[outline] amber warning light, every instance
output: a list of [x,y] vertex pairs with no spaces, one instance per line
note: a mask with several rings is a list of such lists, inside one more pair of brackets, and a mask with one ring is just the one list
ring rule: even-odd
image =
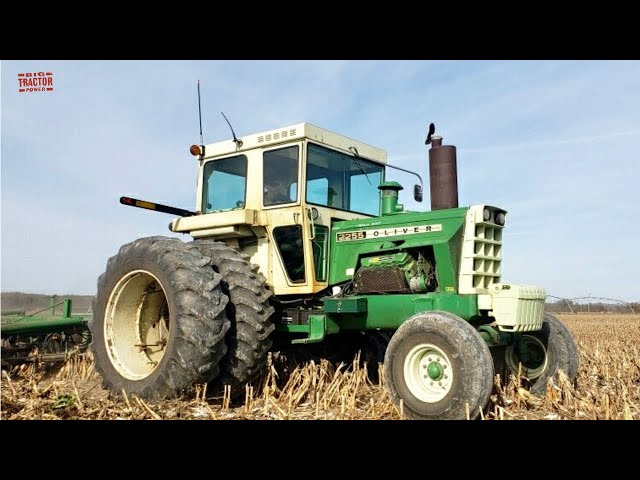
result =
[[201,154],[201,150],[199,146],[197,145],[192,145],[190,148],[190,153],[195,156],[199,156]]

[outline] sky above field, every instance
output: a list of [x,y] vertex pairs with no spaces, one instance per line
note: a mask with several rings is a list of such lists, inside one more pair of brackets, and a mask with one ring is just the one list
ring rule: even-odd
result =
[[[225,111],[239,136],[307,121],[387,150],[390,163],[428,175],[427,148],[424,144],[428,123],[433,122],[447,144],[457,144],[460,205],[487,203],[509,210],[504,238],[503,281],[544,286],[549,294],[565,297],[596,296],[640,300],[638,245],[640,236],[640,62],[608,61],[204,61],[2,61],[1,70],[1,291],[92,294],[109,258],[125,243],[143,236],[168,235],[169,216],[122,206],[117,201],[123,194],[189,209],[194,209],[197,164],[187,148],[198,141],[196,80],[201,79],[205,144],[231,138],[220,112]],[[41,93],[19,92],[19,72],[53,72],[53,91]],[[404,205],[413,210],[429,208],[428,181],[423,205],[415,204],[406,194]],[[387,176],[410,186],[414,179],[390,171]]]

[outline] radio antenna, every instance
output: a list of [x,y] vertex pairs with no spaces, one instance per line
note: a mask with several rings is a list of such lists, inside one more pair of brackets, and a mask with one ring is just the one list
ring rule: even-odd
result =
[[236,144],[237,148],[241,148],[243,144],[243,141],[237,138],[232,126],[227,118],[223,112],[221,112],[222,115],[230,128],[231,132],[232,132],[233,140]]
[[200,135],[200,145],[202,146],[204,145],[203,140],[202,117],[201,110],[201,102],[200,87],[200,83],[199,78],[197,82],[198,104],[199,119]]

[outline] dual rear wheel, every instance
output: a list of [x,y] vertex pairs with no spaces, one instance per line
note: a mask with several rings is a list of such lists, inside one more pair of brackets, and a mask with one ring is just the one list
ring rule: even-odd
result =
[[93,307],[94,316],[89,324],[93,339],[92,346],[96,368],[102,376],[104,387],[118,394],[123,391],[148,399],[175,397],[194,384],[214,382],[216,386],[231,385],[233,395],[241,394],[246,383],[254,380],[264,366],[271,343],[268,337],[273,328],[269,318],[273,312],[268,299],[271,294],[264,284],[265,280],[243,256],[227,245],[210,240],[185,243],[170,237],[150,237],[137,240],[121,247],[118,253],[108,261],[105,273],[99,277],[97,294]]

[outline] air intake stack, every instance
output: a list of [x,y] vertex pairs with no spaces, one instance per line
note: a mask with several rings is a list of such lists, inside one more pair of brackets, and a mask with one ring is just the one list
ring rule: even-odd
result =
[[430,192],[431,200],[431,210],[454,208],[458,207],[457,165],[456,147],[451,145],[442,145],[442,136],[431,136],[432,131],[431,131],[426,143],[432,143],[429,152]]

